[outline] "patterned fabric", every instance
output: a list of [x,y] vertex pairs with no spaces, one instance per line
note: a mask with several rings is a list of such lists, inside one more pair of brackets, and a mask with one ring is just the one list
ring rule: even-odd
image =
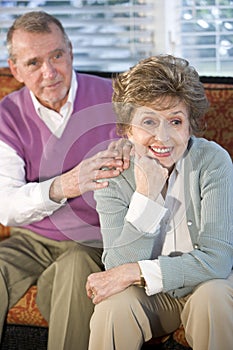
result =
[[17,304],[10,309],[7,316],[7,323],[12,324],[31,325],[42,326],[47,327],[48,325],[46,321],[42,316],[36,304],[35,300],[37,291],[37,287],[36,286],[32,286],[27,292],[17,303]]
[[4,68],[0,68],[0,100],[5,96],[11,92],[17,90],[23,86],[23,84],[18,82],[12,75],[10,72],[9,68],[5,67]]
[[185,335],[185,334],[183,326],[180,326],[173,334],[173,339],[178,343],[186,347],[189,347],[189,345],[186,340]]
[[0,226],[0,240],[2,240],[8,237],[9,237],[10,233],[10,228],[2,225],[1,223]]
[[[233,160],[233,85],[227,84],[219,84],[207,83],[209,84],[204,84],[207,97],[210,102],[210,108],[206,116],[207,129],[204,133],[203,136],[210,140],[214,140],[228,150]],[[37,286],[32,286],[23,297],[19,300],[17,304],[9,310],[7,317],[7,323],[10,324],[30,325],[46,327],[48,326],[46,321],[42,316],[36,304],[35,299],[37,290]],[[9,93],[22,87],[24,85],[16,81],[11,74],[9,68],[0,68],[0,100]],[[189,346],[185,338],[185,334],[182,326],[173,333],[173,339],[183,346],[188,347]],[[10,229],[0,224],[0,239],[4,239],[8,237],[10,233]],[[155,340],[154,344],[165,341],[165,338]]]
[[205,115],[206,126],[206,130],[203,136],[210,140],[214,140],[226,149],[230,154],[233,160],[233,85],[229,84],[204,84],[206,95],[210,103],[210,107],[209,111]]

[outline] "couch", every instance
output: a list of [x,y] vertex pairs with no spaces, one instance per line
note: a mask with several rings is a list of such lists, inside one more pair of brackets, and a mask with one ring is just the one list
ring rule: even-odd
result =
[[[21,350],[42,350],[46,349],[47,339],[48,325],[46,321],[40,313],[35,301],[37,286],[32,286],[20,300],[9,311],[7,315],[2,343],[0,347],[1,350],[23,349]],[[203,83],[205,88],[206,94],[210,102],[210,108],[205,117],[207,126],[206,130],[202,135],[208,139],[214,140],[227,149],[233,160],[233,78],[211,78],[201,77]],[[159,339],[153,339],[143,346],[143,349],[151,348],[170,349],[188,349],[188,345],[186,341],[184,331],[182,326],[170,336],[170,345],[166,348],[167,339],[166,337]],[[9,93],[22,87],[22,84],[16,81],[11,74],[8,68],[0,68],[0,100]],[[10,234],[10,227],[6,227],[0,224],[0,239],[7,239]]]

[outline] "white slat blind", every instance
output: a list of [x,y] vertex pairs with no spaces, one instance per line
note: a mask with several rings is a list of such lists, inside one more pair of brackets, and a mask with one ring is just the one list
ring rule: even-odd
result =
[[119,1],[109,0],[98,0],[46,1],[33,0],[31,1],[1,1],[0,16],[0,66],[5,66],[7,56],[5,40],[7,30],[17,15],[22,14],[31,10],[44,10],[60,19],[66,29],[67,33],[73,44],[74,56],[74,66],[82,70],[114,72],[127,69],[141,58],[148,56],[154,53],[154,6],[155,2],[152,0],[123,0]]
[[44,10],[58,17],[62,22],[73,44],[74,54],[74,66],[80,70],[88,71],[117,72],[126,70],[140,59],[154,54],[169,53],[187,58],[197,69],[201,75],[220,76],[233,76],[233,0],[89,0],[53,1],[33,0],[29,1],[0,1],[0,66],[6,66],[7,53],[5,43],[6,32],[16,16],[31,10]]
[[178,51],[192,63],[198,70],[201,75],[226,75],[233,76],[233,0],[182,0],[179,8],[180,12],[180,30],[177,34],[180,40],[180,46]]

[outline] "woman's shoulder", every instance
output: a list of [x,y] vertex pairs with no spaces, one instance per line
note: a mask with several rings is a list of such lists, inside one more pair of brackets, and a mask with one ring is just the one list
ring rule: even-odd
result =
[[186,157],[186,161],[188,160],[191,165],[192,169],[198,170],[203,169],[215,169],[219,168],[232,171],[232,160],[228,152],[220,145],[214,141],[210,141],[204,138],[195,137],[191,137],[189,145],[189,149]]
[[225,149],[219,144],[214,141],[211,141],[204,138],[192,136],[190,140],[189,150],[190,154],[194,157],[200,157],[204,156],[205,158],[208,157],[220,156],[220,155],[224,158],[228,159],[232,159],[231,158],[229,154],[226,149]]

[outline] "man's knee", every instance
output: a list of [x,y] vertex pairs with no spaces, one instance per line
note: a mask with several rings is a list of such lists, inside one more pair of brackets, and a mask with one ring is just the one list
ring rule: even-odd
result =
[[77,266],[85,265],[96,264],[102,268],[100,269],[103,269],[101,259],[102,253],[102,249],[98,248],[91,247],[87,245],[78,243],[77,243],[69,249],[59,257],[56,261],[57,264],[64,263],[69,263],[73,264],[74,262]]

